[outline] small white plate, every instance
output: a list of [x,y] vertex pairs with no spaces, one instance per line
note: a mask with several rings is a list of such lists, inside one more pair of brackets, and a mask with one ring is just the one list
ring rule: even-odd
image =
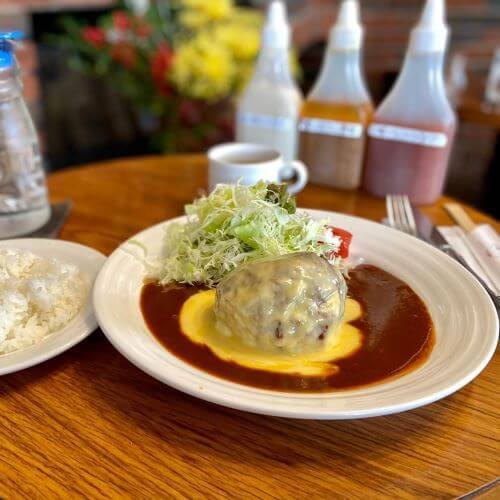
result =
[[[6,354],[0,355],[0,376],[30,367],[52,358],[79,343],[97,328],[97,322],[95,318],[92,303],[92,294],[90,293],[84,306],[77,316],[64,328],[48,336],[38,343],[24,349]],[[46,258],[55,258],[62,262],[75,264],[87,278],[92,287],[98,273],[106,259],[104,255],[94,249],[78,244],[60,240],[27,238],[0,241],[0,247],[11,247],[24,249]]]
[[[252,412],[285,417],[324,419],[344,419],[376,416],[409,410],[433,402],[450,394],[464,386],[480,373],[492,356],[498,339],[498,318],[492,302],[480,284],[459,264],[440,251],[417,239],[371,221],[335,213],[307,210],[315,218],[328,219],[335,225],[353,233],[352,253],[354,258],[359,257],[392,273],[409,284],[427,305],[436,329],[436,344],[428,360],[420,367],[398,378],[367,387],[344,391],[318,394],[300,394],[263,390],[234,383],[208,374],[174,356],[158,343],[148,329],[140,311],[139,298],[144,276],[144,268],[139,260],[120,247],[108,259],[97,278],[94,290],[94,307],[99,324],[110,341],[129,360],[147,373],[169,385],[194,396],[226,406]],[[146,230],[133,237],[154,254],[160,251],[164,233],[169,221]]]

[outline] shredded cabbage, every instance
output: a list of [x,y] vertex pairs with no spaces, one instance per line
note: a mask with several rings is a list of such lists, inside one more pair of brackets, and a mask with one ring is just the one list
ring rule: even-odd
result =
[[298,252],[312,252],[323,255],[331,251],[336,252],[340,245],[340,238],[325,235],[325,222],[314,220],[304,212],[296,212],[295,202],[286,191],[286,185],[268,184],[262,181],[252,186],[237,185],[218,185],[210,195],[202,197],[185,206],[185,212],[188,217],[187,222],[173,223],[168,226],[165,237],[163,255],[155,274],[161,283],[179,282],[192,284],[197,283],[213,286],[240,264],[264,257],[275,256]]

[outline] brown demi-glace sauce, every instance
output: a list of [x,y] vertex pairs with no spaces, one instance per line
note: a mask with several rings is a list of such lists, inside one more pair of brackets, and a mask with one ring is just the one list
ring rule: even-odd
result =
[[234,382],[271,390],[301,392],[324,392],[351,388],[373,383],[405,372],[416,367],[427,359],[434,344],[434,338],[432,320],[423,302],[408,285],[391,274],[372,265],[362,265],[350,271],[348,282],[348,295],[360,303],[363,310],[361,318],[352,323],[363,332],[363,343],[360,349],[348,357],[334,362],[340,369],[337,373],[327,376],[308,376],[289,374],[282,374],[244,367],[235,363],[221,360],[207,347],[196,344],[181,332],[179,325],[179,315],[182,305],[187,298],[201,289],[194,287],[162,287],[155,283],[144,284],[141,296],[141,309],[149,329],[166,349],[181,359],[202,370]]

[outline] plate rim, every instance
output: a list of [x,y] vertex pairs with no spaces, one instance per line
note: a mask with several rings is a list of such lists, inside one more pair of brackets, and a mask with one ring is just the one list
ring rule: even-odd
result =
[[[420,244],[425,244],[427,250],[443,258],[451,265],[462,272],[466,272],[476,285],[484,303],[488,303],[490,313],[494,314],[494,320],[493,325],[497,330],[496,340],[492,336],[487,352],[475,368],[463,376],[453,384],[440,391],[419,397],[407,403],[394,403],[368,410],[364,409],[352,410],[347,409],[334,411],[327,409],[315,408],[313,417],[311,410],[306,408],[303,412],[300,408],[273,408],[272,404],[259,402],[258,408],[253,402],[246,403],[243,397],[239,402],[228,398],[225,394],[221,396],[215,392],[208,393],[201,389],[192,388],[189,382],[185,382],[177,377],[169,377],[161,373],[152,366],[145,365],[140,358],[135,356],[107,330],[107,326],[103,320],[98,300],[100,284],[108,265],[117,254],[124,251],[123,247],[129,242],[172,222],[187,219],[184,215],[162,221],[142,230],[129,238],[113,251],[102,267],[96,279],[93,291],[94,310],[100,327],[107,338],[120,353],[133,364],[149,375],[163,383],[175,389],[208,402],[235,409],[263,415],[302,419],[315,419],[338,420],[375,417],[406,411],[429,404],[449,395],[464,387],[481,373],[492,358],[498,341],[498,333],[499,323],[493,303],[487,293],[477,281],[474,276],[453,259],[425,241],[419,240]],[[323,217],[338,217],[350,219],[373,227],[382,225],[374,221],[360,217],[327,210],[312,209],[300,207],[299,209]],[[269,391],[257,389],[270,395],[296,397],[300,396],[309,397],[305,394],[278,391]],[[245,390],[251,390],[255,388],[213,376],[217,380],[231,383],[244,394]],[[415,238],[387,226],[383,226],[385,230],[393,232],[399,238],[413,239]],[[202,371],[177,357],[175,358],[192,369]],[[308,396],[318,396],[318,394],[312,394]],[[326,396],[327,392],[319,395]]]

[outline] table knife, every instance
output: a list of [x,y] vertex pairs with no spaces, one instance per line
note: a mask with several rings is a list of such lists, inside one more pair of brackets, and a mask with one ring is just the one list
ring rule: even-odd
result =
[[500,314],[500,298],[468,264],[462,256],[457,253],[441,234],[429,217],[412,205],[412,207],[419,237],[445,253],[452,258],[457,261],[472,274],[488,293],[492,300],[498,313]]

